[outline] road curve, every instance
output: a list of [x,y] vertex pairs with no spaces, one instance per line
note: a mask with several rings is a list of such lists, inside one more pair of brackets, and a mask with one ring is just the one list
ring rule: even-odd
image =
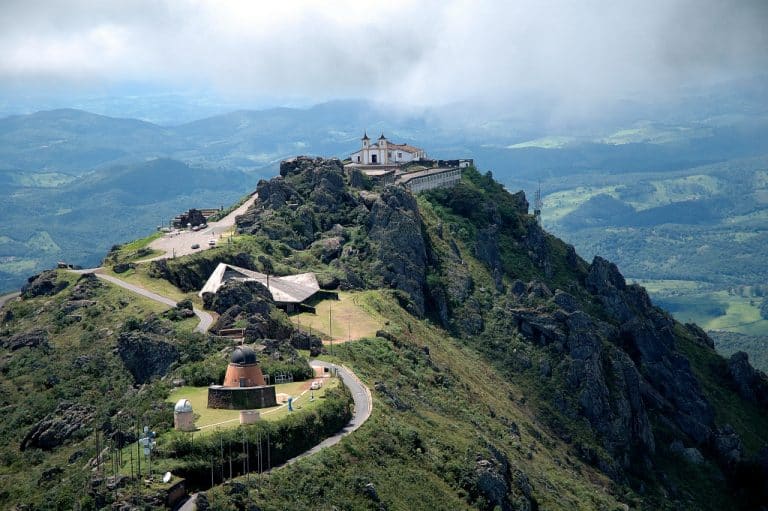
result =
[[[311,360],[309,364],[315,367],[326,367],[332,369],[336,369],[339,376],[352,394],[354,405],[353,417],[348,424],[333,436],[327,438],[312,448],[288,460],[284,463],[273,467],[265,472],[269,472],[291,464],[303,458],[314,454],[327,447],[337,444],[344,437],[358,429],[371,415],[373,404],[371,392],[349,368],[318,360]],[[197,494],[192,494],[176,511],[196,511]]]
[[0,296],[0,309],[9,301],[16,298],[20,296],[20,292],[13,292],[8,294]]
[[[162,303],[171,307],[175,307],[177,302],[174,300],[157,294],[135,285],[131,284],[112,276],[94,272],[97,277],[124,288],[128,290],[157,302]],[[194,331],[204,333],[209,329],[213,322],[213,318],[209,313],[193,307],[193,311],[200,321]]]
[[348,368],[327,362],[317,360],[313,360],[309,363],[314,367],[325,367],[337,371],[339,376],[350,391],[352,395],[354,403],[354,407],[353,416],[349,423],[336,434],[327,438],[312,448],[297,456],[288,460],[282,465],[276,466],[275,468],[291,464],[302,458],[316,453],[325,448],[336,444],[344,437],[355,431],[365,423],[371,415],[373,404],[371,392],[352,371]]
[[[160,295],[112,276],[101,273],[102,268],[93,268],[81,270],[71,270],[75,273],[81,274],[92,273],[101,279],[107,281],[125,289],[160,303],[167,305],[171,307],[175,307],[177,302],[175,300]],[[209,313],[194,307],[193,312],[199,318],[199,323],[193,331],[203,333],[208,331],[213,322],[213,317]]]
[[[236,217],[242,215],[254,202],[257,198],[255,191],[246,201],[219,221],[210,222],[206,228],[198,231],[182,230],[173,235],[169,233],[153,241],[149,245],[150,249],[161,251],[161,255],[135,262],[140,263],[183,256],[213,248],[209,244],[209,240],[215,239],[235,225]],[[197,245],[198,249],[192,249],[192,245]]]

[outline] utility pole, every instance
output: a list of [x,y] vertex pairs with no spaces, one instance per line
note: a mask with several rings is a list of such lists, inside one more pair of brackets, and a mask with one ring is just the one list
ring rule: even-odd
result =
[[331,355],[333,355],[333,345],[332,324],[332,302],[329,302],[329,332],[331,347]]

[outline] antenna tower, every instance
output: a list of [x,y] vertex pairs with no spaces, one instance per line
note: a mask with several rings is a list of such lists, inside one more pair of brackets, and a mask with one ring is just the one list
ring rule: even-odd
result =
[[541,211],[543,203],[541,196],[541,191],[540,180],[539,185],[535,195],[534,206],[534,216],[537,223],[541,224]]

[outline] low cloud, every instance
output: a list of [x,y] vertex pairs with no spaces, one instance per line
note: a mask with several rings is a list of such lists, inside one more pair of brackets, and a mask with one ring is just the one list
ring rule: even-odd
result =
[[29,84],[53,90],[63,85],[76,89],[131,82],[144,83],[169,90],[189,88],[213,89],[225,96],[254,100],[295,98],[310,102],[345,97],[357,97],[427,106],[466,101],[507,104],[534,95],[548,100],[555,107],[571,111],[587,110],[621,100],[664,95],[683,87],[763,73],[768,69],[768,4],[760,0],[731,3],[712,0],[654,0],[614,2],[587,0],[582,2],[526,0],[511,2],[500,1],[386,2],[331,1],[256,2],[235,0],[225,2],[190,0],[93,2],[81,0],[5,2],[0,7],[0,82]]

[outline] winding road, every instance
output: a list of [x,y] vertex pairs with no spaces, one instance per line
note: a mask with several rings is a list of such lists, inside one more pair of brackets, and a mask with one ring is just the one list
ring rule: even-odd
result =
[[16,298],[20,296],[20,292],[14,292],[4,295],[0,296],[0,309],[9,301]]
[[[175,307],[177,302],[174,300],[160,295],[112,276],[100,273],[101,267],[90,271],[80,271],[83,273],[93,273],[99,278],[105,280],[123,288],[157,302],[162,303],[171,307]],[[195,307],[193,310],[194,314],[200,319],[199,323],[193,331],[203,333],[208,331],[213,322],[213,318],[211,314]]]
[[[362,382],[350,369],[346,367],[315,359],[309,362],[314,367],[325,367],[336,372],[352,394],[354,405],[353,416],[347,425],[334,435],[327,438],[312,448],[264,472],[268,473],[294,463],[301,459],[315,454],[325,448],[339,443],[341,439],[358,429],[367,421],[371,414],[373,405],[372,396],[369,388],[365,386]],[[192,494],[189,499],[179,506],[175,511],[196,511],[196,504],[197,494]]]

